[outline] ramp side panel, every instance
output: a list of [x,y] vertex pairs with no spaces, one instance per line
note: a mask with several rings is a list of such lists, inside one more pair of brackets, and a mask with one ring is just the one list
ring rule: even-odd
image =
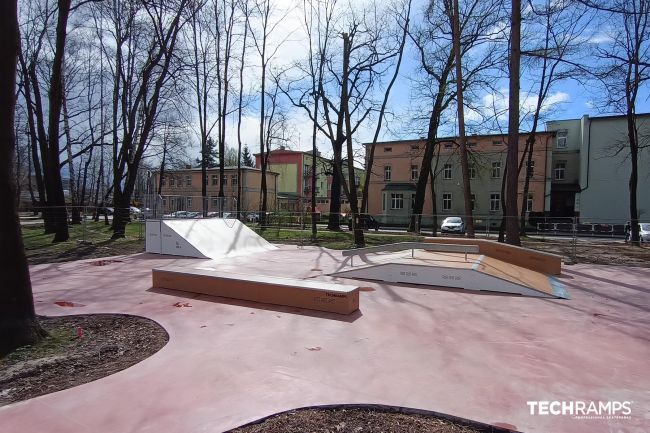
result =
[[394,264],[385,264],[344,271],[334,275],[338,277],[362,279],[401,283],[435,286],[480,291],[489,291],[524,295],[534,297],[553,297],[545,292],[535,290],[525,286],[507,281],[467,268],[456,268],[429,266]]
[[249,301],[285,306],[296,307],[341,314],[350,314],[359,309],[359,291],[355,290],[347,292],[334,290],[330,291],[315,290],[311,288],[289,285],[269,277],[266,284],[261,284],[256,281],[248,281],[244,279],[231,279],[226,276],[222,277],[201,273],[196,273],[191,270],[184,272],[177,272],[161,269],[152,269],[152,276],[153,287],[169,289]]
[[161,220],[147,220],[145,228],[146,233],[145,240],[145,251],[150,253],[154,253],[161,254],[162,252],[161,224]]
[[184,220],[165,220],[166,225],[191,244],[204,256],[215,259],[225,257],[229,257],[276,249],[275,247],[238,220],[227,220],[218,218],[210,219]]
[[[184,236],[182,230],[180,234],[167,220],[162,220],[161,228],[162,246],[161,254],[163,254],[201,258],[210,258],[193,245],[190,239],[188,239]],[[174,223],[182,222],[180,221],[174,221]],[[182,221],[185,222],[191,222],[189,221]]]

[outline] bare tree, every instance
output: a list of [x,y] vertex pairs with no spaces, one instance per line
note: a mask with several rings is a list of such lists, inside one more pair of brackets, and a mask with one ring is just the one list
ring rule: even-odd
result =
[[504,214],[506,218],[506,243],[513,245],[520,245],[519,232],[517,214],[518,171],[514,169],[518,164],[519,120],[520,66],[521,0],[511,0],[511,21],[509,63],[509,112],[507,157],[506,206]]
[[28,267],[23,244],[15,197],[16,186],[12,177],[14,157],[15,135],[14,125],[15,105],[16,72],[19,38],[16,1],[5,1],[0,3],[0,88],[0,178],[0,192],[6,199],[6,204],[0,208],[0,230],[2,234],[3,244],[0,254],[1,275],[3,282],[0,292],[0,355],[4,355],[16,348],[28,344],[35,344],[44,336],[44,332],[40,327],[36,319]]
[[[426,140],[417,182],[413,212],[409,226],[409,231],[415,231],[420,225],[424,206],[427,183],[432,170],[433,157],[436,153],[438,129],[444,112],[456,99],[457,89],[454,77],[455,61],[453,38],[453,5],[451,0],[447,0],[441,3],[430,3],[426,10],[424,23],[413,29],[410,35],[419,50],[420,68],[424,73],[423,93],[432,102],[426,126]],[[486,1],[474,0],[463,4],[459,11],[462,62],[463,90],[467,92],[474,88],[479,89],[490,88],[491,79],[488,73],[498,64],[499,60],[492,40],[494,29],[502,17],[500,0]],[[480,55],[472,53],[476,50]]]
[[114,216],[112,225],[114,238],[124,237],[126,224],[129,220],[129,209],[141,162],[150,143],[164,87],[168,80],[179,33],[184,23],[183,10],[189,0],[179,0],[172,2],[158,0],[141,4],[125,3],[115,0],[110,4],[103,5],[105,18],[111,24],[110,33],[113,38],[110,44],[104,43],[103,49],[112,53],[113,104],[112,108],[113,152],[112,159]]
[[462,64],[461,47],[461,34],[459,4],[459,0],[453,0],[453,47],[455,60],[457,113],[459,132],[459,146],[461,165],[463,186],[466,226],[467,237],[474,238],[474,223],[472,213],[471,188],[469,174],[468,154],[467,147],[465,129]]
[[535,106],[530,123],[530,128],[518,169],[518,176],[524,166],[525,172],[519,227],[521,235],[526,235],[527,200],[532,172],[532,159],[535,147],[537,131],[544,112],[548,110],[548,98],[551,90],[557,83],[570,79],[577,80],[586,75],[583,58],[584,34],[592,22],[588,16],[586,8],[579,3],[567,2],[556,2],[548,0],[540,7],[536,6],[529,0],[530,10],[522,55],[528,66],[527,76],[538,81]]

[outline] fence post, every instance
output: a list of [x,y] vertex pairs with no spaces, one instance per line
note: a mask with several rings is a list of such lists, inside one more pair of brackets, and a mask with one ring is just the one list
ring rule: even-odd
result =
[[573,263],[577,263],[577,226],[576,219],[575,215],[572,219],[573,223],[572,225],[573,229],[573,244],[572,249],[573,259]]

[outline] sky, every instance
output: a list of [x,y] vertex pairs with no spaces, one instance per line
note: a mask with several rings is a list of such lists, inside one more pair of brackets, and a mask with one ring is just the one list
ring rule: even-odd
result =
[[[413,78],[419,74],[419,59],[411,41],[409,40],[398,79],[393,88],[389,102],[389,111],[395,115],[388,116],[380,139],[384,140],[417,138],[423,134],[408,118],[413,116],[414,110],[424,110],[413,90]],[[597,105],[603,90],[593,83],[582,84],[569,78],[554,85],[547,99],[544,112],[547,119],[566,119],[579,118],[585,115],[593,116],[615,114]],[[272,61],[272,65],[288,65],[304,59],[307,52],[307,40],[302,24],[301,1],[289,0],[278,0],[279,16],[283,16],[276,33],[272,38],[271,45],[280,43],[281,45]],[[296,150],[311,150],[312,126],[302,109],[289,108],[289,118],[293,136],[287,147]],[[259,152],[259,114],[253,109],[244,116],[242,134],[244,143],[248,144],[254,154]],[[507,96],[508,82],[507,78],[502,78],[494,83],[494,87],[500,90],[499,94],[478,91],[478,99],[485,104],[507,109]],[[607,24],[592,24],[585,31],[585,43],[596,44],[608,43],[612,30]],[[536,104],[536,97],[527,93],[534,85],[534,81],[528,77],[529,71],[523,70],[520,96],[522,110],[530,109]],[[358,150],[361,143],[371,141],[374,133],[375,122],[370,122],[356,133],[355,142]],[[650,92],[646,88],[639,98],[637,105],[637,114],[650,112]],[[414,21],[421,19],[424,0],[415,0],[411,16]],[[438,135],[454,135],[456,131],[455,121],[443,123]],[[466,120],[470,123],[480,123],[480,114],[466,107]],[[319,147],[325,155],[331,152],[331,147],[323,135],[318,136]],[[236,143],[236,131],[231,126],[226,138],[229,143]],[[507,112],[500,116],[501,126],[505,129],[507,125]],[[488,129],[480,132],[500,132]],[[249,73],[253,75],[257,72],[253,69]],[[591,59],[584,59],[587,64]],[[253,101],[254,106],[260,102]],[[506,22],[502,27],[508,27]]]

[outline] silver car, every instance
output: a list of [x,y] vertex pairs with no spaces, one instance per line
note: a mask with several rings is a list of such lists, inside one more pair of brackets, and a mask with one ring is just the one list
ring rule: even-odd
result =
[[441,232],[446,233],[452,233],[465,234],[465,224],[461,217],[448,217],[443,220],[441,227]]

